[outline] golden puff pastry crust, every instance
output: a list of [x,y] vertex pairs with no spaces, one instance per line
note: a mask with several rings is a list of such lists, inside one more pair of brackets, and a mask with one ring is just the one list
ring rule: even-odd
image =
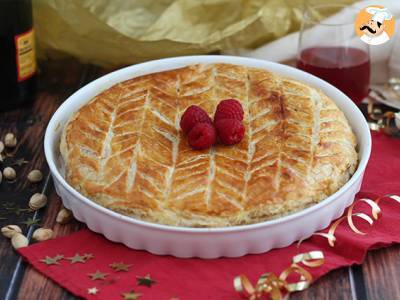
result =
[[[174,70],[150,74],[119,83],[99,94],[75,113],[64,128],[60,148],[66,171],[66,178],[70,185],[90,199],[107,208],[138,219],[163,224],[192,227],[218,227],[255,223],[291,213],[317,203],[335,192],[347,182],[356,169],[358,160],[356,138],[344,115],[331,99],[318,90],[298,81],[281,77],[265,70],[230,64],[210,64],[206,65],[193,65]],[[219,101],[228,97],[240,100],[245,112],[244,123],[246,130],[245,138],[235,146],[218,145],[208,150],[198,151],[192,150],[179,127],[180,118],[187,107],[194,104],[200,106],[212,116]]]

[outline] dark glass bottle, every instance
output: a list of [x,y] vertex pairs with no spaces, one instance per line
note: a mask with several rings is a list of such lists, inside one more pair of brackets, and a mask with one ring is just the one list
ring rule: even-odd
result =
[[15,109],[23,104],[31,101],[34,97],[36,86],[36,72],[37,68],[36,64],[34,35],[32,17],[32,5],[31,0],[0,0],[0,111]]

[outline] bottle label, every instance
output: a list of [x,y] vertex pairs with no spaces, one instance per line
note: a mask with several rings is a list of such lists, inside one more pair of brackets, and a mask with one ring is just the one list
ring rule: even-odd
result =
[[36,71],[37,65],[36,67],[35,44],[34,37],[34,33],[33,29],[15,36],[16,60],[17,69],[18,81],[22,81],[32,76]]

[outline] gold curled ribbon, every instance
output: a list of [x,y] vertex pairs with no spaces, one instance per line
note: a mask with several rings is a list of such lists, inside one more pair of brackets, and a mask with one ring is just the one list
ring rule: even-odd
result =
[[273,300],[279,300],[284,299],[284,295],[282,294],[281,290],[285,285],[286,283],[279,279],[275,274],[271,273],[264,273],[259,278],[255,287],[251,283],[247,277],[243,274],[235,277],[234,280],[234,288],[243,298],[251,300],[256,300],[260,299],[265,295],[270,294]]
[[[327,233],[319,232],[312,234],[316,236],[321,236],[327,239],[330,246],[334,247],[336,241],[335,232],[338,226],[346,219],[351,230],[357,234],[365,235],[366,233],[358,229],[354,223],[353,218],[356,217],[360,218],[369,223],[370,227],[374,224],[374,220],[378,220],[381,213],[381,208],[379,207],[379,203],[382,199],[389,198],[394,200],[400,204],[400,196],[392,194],[388,194],[378,198],[374,200],[367,198],[362,198],[356,201],[351,205],[349,207],[346,215],[341,217],[331,224]],[[372,219],[368,214],[362,213],[353,213],[354,208],[357,204],[362,202],[367,203],[371,208]],[[298,242],[298,246],[301,244],[302,240]]]
[[300,277],[299,281],[298,281],[294,283],[288,283],[287,286],[287,291],[290,292],[301,291],[307,288],[308,288],[311,283],[312,279],[312,276],[308,271],[296,264],[292,264],[291,266],[283,271],[279,277],[282,280],[286,281],[287,277],[293,273],[297,273]]
[[292,262],[295,264],[302,263],[307,266],[310,267],[317,267],[321,266],[324,262],[324,256],[322,252],[320,251],[310,251],[310,252],[299,254],[293,257]]
[[394,200],[400,204],[400,196],[393,194],[388,194],[382,197],[377,198],[374,202],[378,205],[381,200],[387,198],[393,199]]
[[[273,300],[280,300],[287,299],[288,293],[305,290],[309,287],[313,279],[311,273],[309,272],[299,265],[300,263],[312,268],[321,266],[324,262],[324,256],[322,251],[310,251],[312,252],[302,253],[297,255],[292,258],[292,264],[287,268],[278,276],[273,273],[264,273],[258,280],[256,286],[253,286],[247,277],[244,274],[234,277],[234,288],[243,298],[251,300],[259,300],[269,296]],[[286,280],[292,274],[299,274],[299,280],[293,283]]]

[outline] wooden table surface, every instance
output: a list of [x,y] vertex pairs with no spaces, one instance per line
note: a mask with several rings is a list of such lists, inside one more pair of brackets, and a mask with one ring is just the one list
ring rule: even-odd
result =
[[[39,77],[38,91],[35,102],[31,105],[15,111],[0,113],[0,137],[2,141],[6,132],[14,132],[18,138],[18,146],[10,153],[12,157],[7,158],[0,167],[2,170],[4,166],[25,160],[29,163],[14,166],[17,172],[17,180],[12,183],[3,181],[0,185],[0,227],[10,224],[19,224],[30,240],[35,226],[28,227],[22,223],[29,218],[37,219],[42,226],[52,228],[57,236],[62,236],[78,230],[86,225],[75,221],[65,225],[60,225],[55,222],[56,215],[62,203],[55,191],[44,156],[43,145],[43,139],[46,126],[53,113],[63,101],[77,89],[96,78],[110,71],[87,65],[81,64],[72,60],[42,62]],[[291,299],[400,299],[400,246],[393,246],[388,248],[369,252],[362,266],[354,266],[333,271],[317,281],[308,290],[292,295]],[[0,299],[10,300],[15,299],[28,300],[33,299],[48,300],[77,298],[37,272],[21,260],[11,246],[10,240],[0,236]],[[42,192],[46,194],[49,201],[47,207],[35,213],[20,209],[27,208],[30,195],[36,192]],[[40,169],[45,176],[43,181],[38,184],[29,184],[25,178],[31,169]]]

